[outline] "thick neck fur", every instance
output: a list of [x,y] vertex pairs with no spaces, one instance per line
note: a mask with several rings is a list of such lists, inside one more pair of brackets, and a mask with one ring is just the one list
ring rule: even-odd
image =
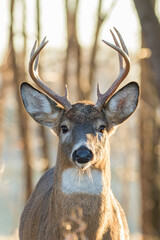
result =
[[[81,219],[86,225],[85,233],[90,240],[95,239],[102,239],[103,232],[107,227],[107,220],[106,220],[111,208],[110,205],[110,170],[109,157],[107,156],[100,164],[89,169],[84,171],[79,169],[71,163],[66,165],[66,160],[59,149],[58,154],[57,164],[55,170],[54,186],[53,195],[55,200],[50,204],[54,204],[54,208],[56,209],[56,214],[59,216],[54,218],[60,219],[58,224],[57,222],[57,227],[61,233],[65,232],[65,228],[63,224],[65,221],[69,221],[73,229],[71,230],[76,230],[79,226],[75,224],[71,216],[78,211],[82,212]],[[60,240],[64,237],[60,235]],[[87,227],[89,230],[88,232]],[[92,233],[92,235],[89,234]]]

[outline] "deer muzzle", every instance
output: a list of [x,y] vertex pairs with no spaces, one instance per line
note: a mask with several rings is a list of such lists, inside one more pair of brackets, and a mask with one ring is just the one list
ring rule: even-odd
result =
[[73,161],[76,163],[81,164],[85,164],[89,162],[93,159],[93,155],[92,151],[85,146],[81,146],[81,147],[74,151],[72,157]]

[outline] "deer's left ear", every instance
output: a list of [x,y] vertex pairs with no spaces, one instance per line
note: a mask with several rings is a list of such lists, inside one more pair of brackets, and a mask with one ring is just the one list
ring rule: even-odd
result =
[[112,96],[110,100],[104,105],[104,111],[106,116],[109,121],[111,121],[114,126],[115,126],[122,123],[124,121],[134,112],[136,108],[138,103],[139,93],[139,87],[137,83],[135,82],[131,82],[122,88],[116,93]]

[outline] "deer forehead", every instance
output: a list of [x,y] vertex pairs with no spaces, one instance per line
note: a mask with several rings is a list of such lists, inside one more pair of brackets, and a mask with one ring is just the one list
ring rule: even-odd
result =
[[105,120],[103,113],[95,108],[93,104],[87,101],[82,101],[84,102],[79,102],[73,105],[72,104],[72,109],[68,111],[65,115],[65,119],[70,121],[74,123],[84,123],[89,121],[90,123],[93,122],[100,120]]

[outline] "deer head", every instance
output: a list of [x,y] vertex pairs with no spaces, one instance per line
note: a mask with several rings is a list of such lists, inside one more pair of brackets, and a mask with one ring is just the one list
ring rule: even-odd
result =
[[90,166],[97,168],[101,168],[108,157],[106,153],[106,149],[109,149],[108,142],[109,137],[113,129],[127,119],[135,110],[138,102],[139,90],[138,84],[134,82],[128,84],[115,93],[115,91],[128,74],[130,67],[130,62],[127,49],[121,36],[117,29],[114,29],[119,39],[116,38],[115,34],[111,31],[115,44],[115,45],[103,40],[103,42],[118,52],[119,56],[119,63],[120,69],[118,77],[107,91],[103,94],[100,93],[99,86],[98,84],[97,91],[98,98],[95,104],[88,101],[83,101],[71,104],[68,99],[68,95],[67,86],[65,89],[65,96],[60,96],[48,87],[40,78],[37,71],[39,54],[40,52],[47,43],[48,42],[44,39],[36,51],[36,42],[34,45],[31,55],[29,65],[29,72],[32,79],[47,95],[34,88],[26,82],[22,83],[21,88],[21,93],[24,105],[27,111],[35,121],[54,130],[54,131],[59,137],[59,153],[61,156],[60,161],[63,161],[63,166],[76,166],[81,169],[86,169]]

